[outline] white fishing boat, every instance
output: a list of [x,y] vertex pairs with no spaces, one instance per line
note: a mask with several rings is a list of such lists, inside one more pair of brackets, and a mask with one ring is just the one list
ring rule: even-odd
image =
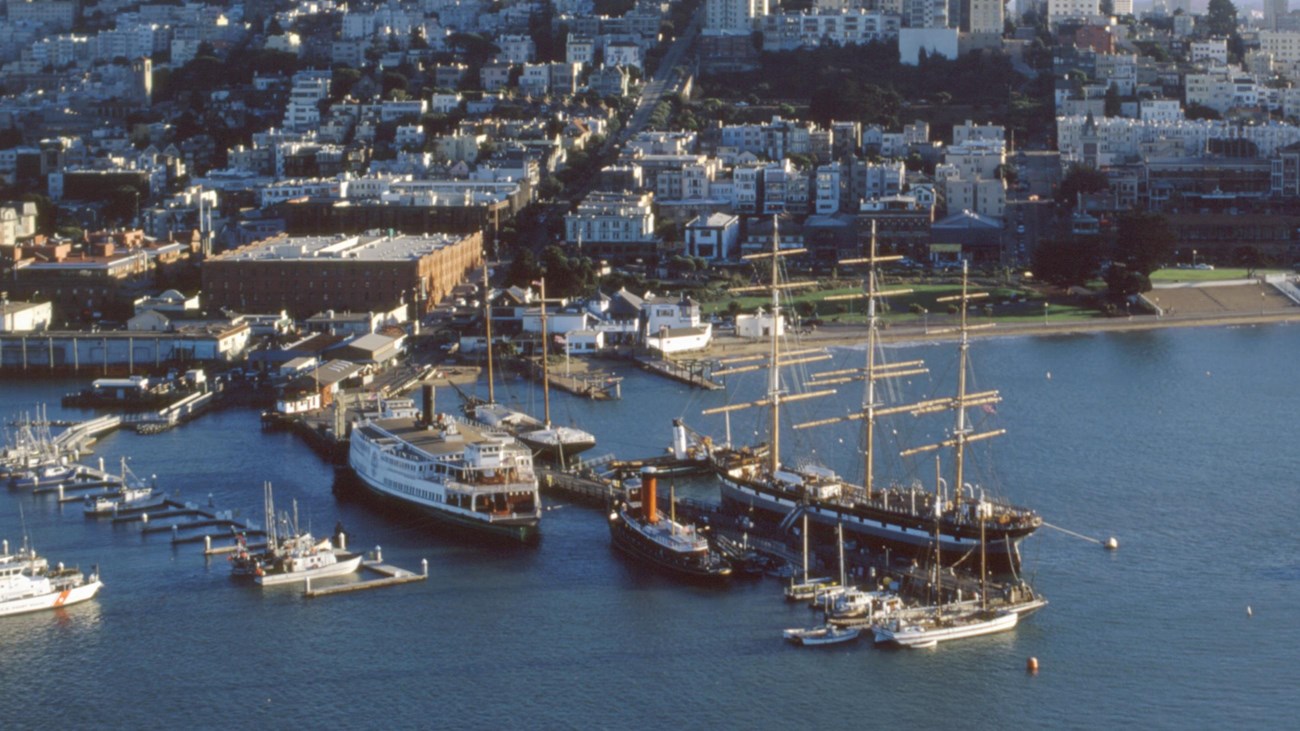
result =
[[8,541],[3,542],[3,551],[0,555],[0,616],[5,616],[70,606],[93,598],[102,586],[96,572],[87,577],[78,570],[64,568],[61,564],[51,571],[47,560],[37,555],[35,550],[25,545],[18,553],[9,554]]
[[125,457],[122,461],[121,483],[118,487],[103,494],[87,496],[83,502],[83,511],[88,516],[111,515],[124,510],[134,510],[159,507],[165,503],[166,495],[156,492],[155,486],[136,477],[127,467]]
[[828,613],[829,618],[839,620],[850,620],[873,621],[897,613],[904,608],[903,600],[895,592],[883,590],[865,590],[856,588],[847,591],[832,601]]
[[353,573],[359,568],[362,556],[337,549],[329,538],[317,540],[309,532],[294,537],[287,545],[282,545],[276,556],[270,560],[260,564],[254,572],[254,583],[264,586],[278,585]]
[[797,628],[787,629],[783,631],[784,638],[799,645],[810,646],[837,644],[851,642],[857,640],[861,632],[860,628],[854,627],[840,627],[829,625],[810,628]]
[[271,485],[267,482],[264,486],[264,503],[267,520],[267,550],[260,554],[249,554],[241,542],[241,551],[232,561],[232,574],[236,576],[252,576],[255,583],[261,586],[279,585],[353,573],[359,568],[362,556],[335,547],[330,539],[317,539],[309,532],[299,530],[296,500],[292,517],[286,515],[276,516]]

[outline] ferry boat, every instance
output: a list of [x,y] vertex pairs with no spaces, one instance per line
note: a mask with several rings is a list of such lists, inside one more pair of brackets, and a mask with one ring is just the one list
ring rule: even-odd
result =
[[379,414],[354,423],[350,440],[349,465],[369,491],[405,506],[414,507],[443,522],[480,533],[528,542],[537,539],[541,513],[541,501],[531,452],[511,437],[433,411],[432,386],[424,386],[424,413],[417,411],[411,399],[381,400]]
[[25,545],[18,553],[9,553],[8,541],[3,542],[3,551],[0,555],[0,616],[4,616],[70,606],[93,598],[103,586],[96,572],[87,577],[75,569],[65,569],[61,564],[51,571],[47,560],[37,555],[35,550]]
[[713,550],[708,541],[695,526],[677,522],[674,515],[666,516],[657,509],[656,478],[652,467],[642,473],[641,479],[631,478],[624,483],[625,499],[616,506],[609,516],[611,536],[614,547],[635,558],[652,564],[667,571],[698,580],[713,582],[725,581],[732,575],[732,567],[721,554]]

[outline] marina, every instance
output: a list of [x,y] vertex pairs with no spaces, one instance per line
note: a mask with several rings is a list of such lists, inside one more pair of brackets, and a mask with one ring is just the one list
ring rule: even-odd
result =
[[[1090,536],[1120,535],[1126,547],[1115,554],[1057,531],[1041,532],[1026,543],[1026,562],[1053,605],[1014,631],[938,646],[938,666],[915,655],[871,651],[870,640],[832,644],[812,653],[780,641],[781,628],[812,627],[817,621],[804,604],[780,601],[780,580],[732,581],[724,591],[705,591],[644,570],[610,549],[600,480],[565,475],[565,484],[585,484],[590,502],[542,483],[542,541],[535,547],[483,546],[444,536],[434,523],[332,490],[333,470],[292,434],[260,431],[256,411],[227,409],[209,413],[181,430],[145,437],[123,430],[103,436],[95,449],[109,463],[128,453],[134,469],[183,488],[185,500],[251,511],[257,480],[266,479],[307,507],[318,525],[345,521],[356,535],[383,537],[385,564],[412,566],[429,557],[428,579],[405,584],[394,607],[369,591],[338,591],[312,611],[342,622],[359,609],[372,616],[360,630],[366,647],[344,638],[338,651],[353,659],[384,651],[428,678],[427,660],[446,662],[483,653],[504,667],[480,672],[485,679],[523,679],[503,665],[562,661],[593,689],[614,691],[631,673],[644,672],[651,659],[584,662],[577,651],[595,641],[614,647],[616,634],[647,626],[682,658],[725,663],[746,682],[820,683],[829,692],[853,692],[843,677],[868,677],[902,699],[927,682],[977,671],[1004,681],[997,695],[1007,723],[1050,723],[1059,719],[1042,705],[1070,708],[1097,724],[1150,721],[1135,672],[1120,670],[1133,692],[1107,690],[1107,706],[1077,709],[1078,693],[1111,686],[1096,679],[1111,643],[1124,642],[1130,657],[1175,675],[1210,673],[1209,656],[1260,688],[1270,680],[1234,659],[1259,628],[1285,634],[1274,607],[1290,598],[1285,562],[1242,573],[1237,562],[1263,546],[1251,537],[1213,557],[1190,549],[1178,534],[1219,524],[1243,525],[1243,509],[1218,501],[1205,476],[1224,475],[1199,457],[1182,466],[1150,450],[1121,449],[1109,459],[1123,466],[1124,482],[1100,475],[1090,490],[1045,489],[1051,473],[1090,470],[1095,463],[1087,451],[1038,453],[1034,442],[1005,441],[1002,463],[1031,489],[1024,498],[1053,522]],[[249,594],[230,586],[225,555],[214,551],[207,570],[201,543],[179,563],[170,557],[168,531],[148,536],[81,517],[80,505],[62,514],[54,495],[11,491],[4,499],[24,504],[31,530],[54,556],[103,568],[109,584],[94,600],[64,611],[75,624],[94,615],[115,628],[129,614],[161,611],[172,626],[144,647],[187,633],[213,635],[236,647],[248,646],[227,614],[253,612],[278,637],[301,637],[303,590]],[[1273,339],[1285,352],[1294,343],[1284,327],[1272,332],[1222,330],[1184,339],[1173,333],[1080,340],[1010,340],[988,345],[1000,380],[1016,383],[1016,399],[999,406],[1017,432],[1061,433],[1061,421],[1017,407],[1053,396],[1077,407],[1096,397],[1072,396],[1068,373],[1099,368],[1096,344],[1111,345],[1110,358],[1142,355],[1157,361],[1136,371],[1133,384],[1109,384],[1103,397],[1125,396],[1146,406],[1159,398],[1168,421],[1189,429],[1211,428],[1203,416],[1177,405],[1176,390],[1189,382],[1203,386],[1200,402],[1242,398],[1230,365],[1212,354],[1226,343],[1258,350]],[[678,388],[655,376],[629,374],[623,402],[592,404],[583,421],[619,459],[634,461],[654,452],[662,440],[644,434],[665,429],[678,410],[653,410]],[[1176,592],[1191,613],[1234,611],[1218,597],[1198,595],[1180,575],[1193,561],[1198,582],[1208,580],[1255,607],[1252,618],[1239,606],[1223,637],[1181,646],[1146,604],[1116,604],[1106,586],[1141,580],[1147,563],[1173,583],[1150,585],[1156,603]],[[799,717],[832,722],[789,692],[776,693],[779,710],[760,699],[722,698],[692,687],[709,683],[702,673],[667,684],[694,716],[720,725]],[[1184,514],[1176,531],[1098,507],[1097,497],[1134,490],[1128,477],[1155,486],[1175,480],[1215,514],[1211,524],[1198,508]],[[479,636],[519,619],[483,609],[509,596],[527,597],[526,618],[539,622],[537,647],[515,649],[509,657]],[[198,438],[229,465],[259,459],[257,479],[233,479],[184,457]],[[86,628],[105,648],[92,650],[88,666],[105,668],[133,656],[122,629]],[[1084,441],[1120,427],[1104,412],[1076,408],[1068,430]],[[959,689],[952,702],[934,705],[927,719],[952,723],[988,701]],[[681,477],[676,484],[678,514],[717,500],[717,493]],[[421,606],[466,629],[465,638],[422,639],[432,626],[406,607]],[[821,437],[818,453],[830,466],[852,473],[853,446]],[[221,656],[199,644],[172,651],[185,667],[208,667]],[[604,620],[578,635],[559,620],[576,612],[599,612]],[[313,592],[378,576],[362,566],[360,575],[312,583]],[[655,421],[665,426],[628,432],[620,405],[636,407],[638,424]],[[565,684],[532,678],[555,699],[579,699]],[[1213,706],[1186,695],[1179,699],[1207,719],[1222,718]],[[120,718],[147,723],[148,714],[102,699]],[[1027,656],[1043,661],[1031,687],[1020,688]],[[1244,465],[1244,477],[1259,485],[1273,474],[1263,465]],[[280,688],[269,694],[277,705],[306,699],[300,692]],[[51,634],[42,645],[68,662],[72,650]],[[722,434],[720,417],[692,418],[703,433]],[[734,401],[755,400],[754,385],[736,378]],[[1233,421],[1240,438],[1268,442],[1268,434]],[[830,366],[843,369],[861,362],[861,352],[845,351]],[[794,419],[831,418],[837,409],[819,405]],[[1281,721],[1272,711],[1254,710],[1246,715],[1266,726]],[[177,607],[148,608],[158,591],[170,594]],[[341,703],[325,702],[326,717],[352,718]],[[217,711],[216,720],[248,719],[246,709]],[[1266,650],[1251,655],[1251,665],[1283,661]],[[904,725],[912,716],[893,708],[878,715]],[[451,708],[446,718],[481,719],[481,713]],[[1112,636],[1100,640],[1087,630],[1107,621]],[[834,573],[834,559],[822,547],[821,571]],[[1162,387],[1146,374],[1181,374]],[[254,694],[235,689],[230,697],[252,705]],[[544,711],[540,717],[561,724],[572,716]],[[804,436],[791,430],[783,435],[794,449]],[[188,683],[164,678],[163,688],[188,688]],[[1282,377],[1264,368],[1262,387]],[[1265,417],[1264,423],[1284,434],[1283,422]],[[633,720],[618,710],[602,722]],[[1164,658],[1171,649],[1185,672]],[[401,680],[390,692],[414,691]],[[360,686],[377,692],[380,685],[363,679]],[[85,677],[74,662],[68,678]],[[749,428],[733,417],[736,434]],[[394,718],[417,721],[402,710]]]

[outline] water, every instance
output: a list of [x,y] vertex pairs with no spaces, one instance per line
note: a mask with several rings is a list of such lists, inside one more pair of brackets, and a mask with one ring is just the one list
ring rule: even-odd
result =
[[[96,446],[109,466],[126,454],[133,470],[188,499],[259,515],[262,481],[272,481],[280,507],[296,499],[301,517],[322,534],[342,520],[356,549],[381,544],[388,562],[415,569],[429,559],[429,582],[306,601],[295,588],[255,589],[232,583],[224,559],[204,560],[197,546],[171,547],[166,537],[84,518],[78,507],[15,492],[0,494],[0,536],[19,538],[19,506],[37,547],[54,560],[102,568],[107,587],[96,600],[67,610],[0,619],[0,718],[8,729],[48,725],[149,728],[224,727],[237,723],[370,727],[823,727],[862,724],[914,727],[1290,727],[1299,708],[1295,659],[1300,648],[1300,549],[1296,536],[1294,356],[1300,349],[1300,328],[1272,326],[985,341],[974,345],[981,387],[1003,391],[993,422],[1010,431],[973,464],[973,474],[1066,529],[1122,542],[1116,553],[1045,528],[1025,544],[1027,567],[1052,604],[1009,634],[913,652],[879,651],[865,644],[812,651],[781,642],[781,628],[813,623],[811,611],[782,602],[775,582],[739,583],[726,590],[687,587],[642,570],[611,551],[603,511],[552,501],[536,548],[486,548],[443,539],[428,520],[386,514],[331,492],[332,470],[290,434],[261,434],[256,412],[225,410],[161,435],[112,434]],[[720,437],[723,421],[699,416],[700,409],[762,395],[762,374],[732,381],[732,393],[703,393],[632,371],[621,402],[593,404],[555,395],[557,421],[579,420],[601,439],[596,451],[638,457],[663,450],[673,416]],[[786,433],[785,454],[811,454],[846,474],[855,475],[854,430],[847,427]],[[0,416],[50,403],[51,416],[85,416],[57,408],[58,397],[77,382],[0,382]],[[939,391],[951,369],[951,347],[896,348],[891,358],[927,357],[935,373],[901,388],[916,396]],[[790,406],[791,421],[848,413],[860,397],[852,384],[832,398]],[[941,438],[943,425],[899,420],[900,442]],[[884,471],[928,480],[933,467],[885,459]],[[822,370],[855,365],[862,353],[843,348]],[[731,427],[738,438],[754,431],[754,418],[736,416]],[[1041,659],[1037,677],[1023,672],[1029,656]],[[527,402],[530,391],[520,383],[506,391]],[[445,408],[454,394],[439,390]]]

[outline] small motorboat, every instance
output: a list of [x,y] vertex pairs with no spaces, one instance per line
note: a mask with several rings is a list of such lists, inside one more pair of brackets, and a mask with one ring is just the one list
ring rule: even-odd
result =
[[783,631],[784,638],[794,643],[807,646],[838,644],[850,642],[857,640],[862,630],[857,627],[839,627],[827,625],[810,628],[799,628],[787,629]]

